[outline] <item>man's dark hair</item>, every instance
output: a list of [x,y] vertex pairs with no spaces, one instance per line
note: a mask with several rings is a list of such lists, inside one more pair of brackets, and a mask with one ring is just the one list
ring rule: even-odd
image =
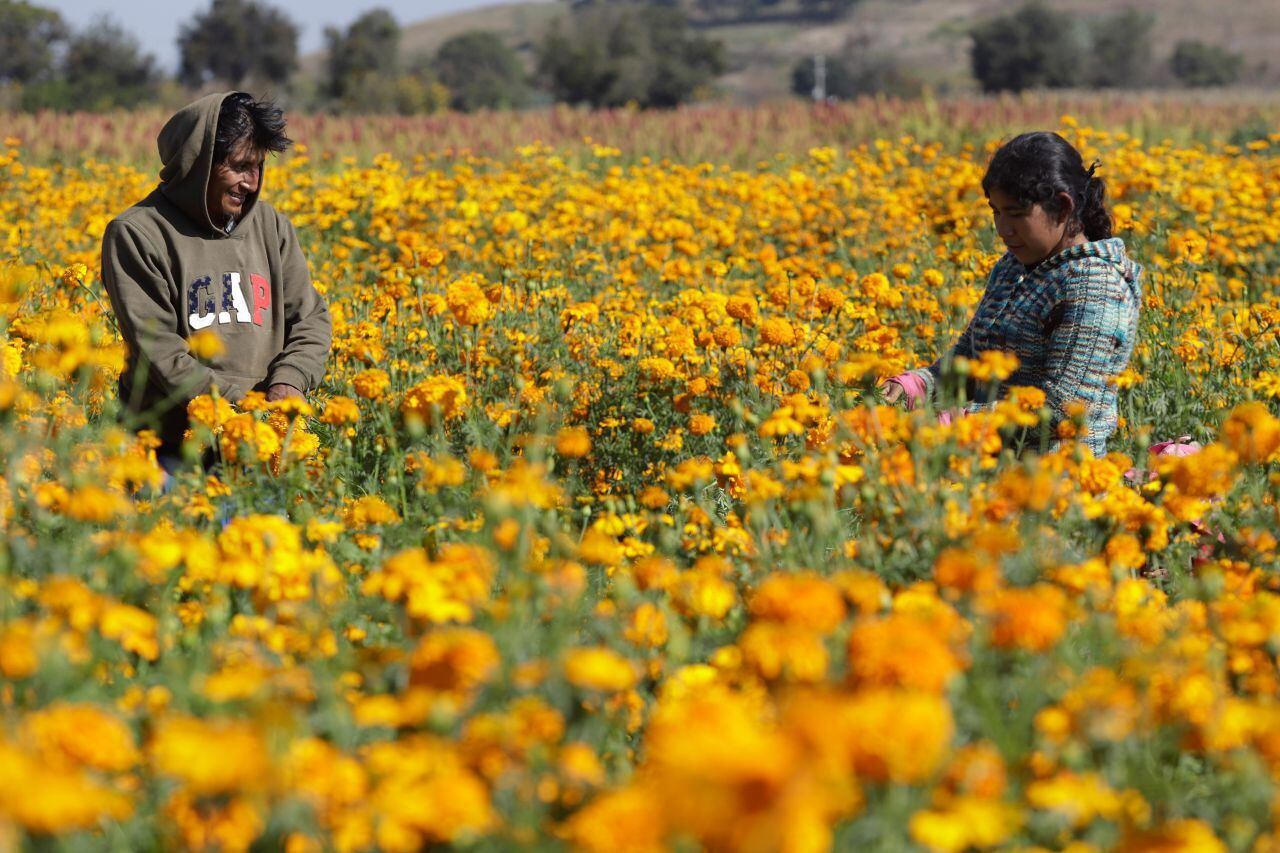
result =
[[249,138],[255,148],[268,152],[283,152],[294,142],[285,135],[286,124],[282,109],[269,99],[257,100],[247,93],[237,92],[225,98],[221,105],[215,136],[214,163],[223,163],[230,151],[241,139]]

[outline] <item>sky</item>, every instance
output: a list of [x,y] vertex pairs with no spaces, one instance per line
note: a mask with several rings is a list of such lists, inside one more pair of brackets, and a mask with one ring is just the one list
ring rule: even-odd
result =
[[[108,14],[141,41],[145,52],[152,53],[166,71],[176,71],[177,57],[176,38],[180,25],[209,8],[210,0],[64,0],[33,0],[35,5],[56,9],[73,29],[87,27],[97,15]],[[498,0],[374,0],[365,4],[348,0],[269,0],[270,4],[285,11],[300,28],[300,54],[306,54],[322,47],[324,28],[329,25],[344,27],[369,8],[381,7],[390,11],[402,25],[450,12],[489,5]]]

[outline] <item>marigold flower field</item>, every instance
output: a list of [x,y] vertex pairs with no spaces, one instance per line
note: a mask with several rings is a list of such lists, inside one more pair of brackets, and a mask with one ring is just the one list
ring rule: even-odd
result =
[[[149,439],[119,425],[114,383],[125,358],[97,273],[103,226],[154,185],[148,150],[110,160],[47,160],[10,137],[0,154],[0,848],[414,851],[439,844],[475,849],[814,851],[830,849],[1270,850],[1280,846],[1280,588],[1276,499],[1280,491],[1280,133],[1245,145],[1170,142],[1061,121],[1063,133],[1103,166],[1120,234],[1146,271],[1140,341],[1120,384],[1122,425],[1102,460],[1075,444],[1079,422],[1045,435],[1040,392],[1021,388],[991,410],[948,423],[881,404],[876,380],[930,361],[958,334],[999,254],[978,179],[1001,130],[978,142],[902,135],[740,164],[652,159],[593,143],[532,144],[487,157],[410,152],[343,160],[306,146],[267,167],[265,196],[294,221],[334,318],[328,379],[308,403],[195,399],[191,447],[217,447],[224,463],[164,489]],[[979,383],[1010,375],[1008,358],[989,356],[960,368]],[[1191,456],[1149,456],[1151,443],[1188,434],[1205,447]],[[207,358],[222,342],[201,333],[191,351]]]

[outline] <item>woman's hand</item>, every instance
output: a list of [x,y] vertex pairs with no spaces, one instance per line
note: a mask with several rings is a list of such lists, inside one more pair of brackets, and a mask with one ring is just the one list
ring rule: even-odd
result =
[[903,397],[904,393],[902,385],[898,382],[892,379],[887,379],[883,386],[883,397],[885,402],[889,404],[896,404]]

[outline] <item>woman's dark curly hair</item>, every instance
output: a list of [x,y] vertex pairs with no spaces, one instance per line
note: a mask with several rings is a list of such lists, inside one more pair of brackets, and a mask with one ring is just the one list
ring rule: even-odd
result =
[[282,109],[268,99],[256,100],[248,93],[236,92],[225,98],[221,104],[215,136],[214,163],[223,163],[232,148],[242,139],[249,138],[254,148],[266,152],[283,152],[293,143],[285,134],[286,125]]
[[1104,181],[1094,175],[1099,164],[1095,162],[1086,169],[1081,154],[1060,134],[1049,132],[1033,132],[1020,135],[1002,145],[991,158],[982,182],[983,191],[988,195],[996,188],[1026,206],[1040,204],[1048,213],[1060,214],[1064,206],[1058,193],[1066,193],[1074,202],[1071,227],[1074,233],[1082,232],[1089,241],[1101,240],[1113,236],[1113,222],[1107,207]]

